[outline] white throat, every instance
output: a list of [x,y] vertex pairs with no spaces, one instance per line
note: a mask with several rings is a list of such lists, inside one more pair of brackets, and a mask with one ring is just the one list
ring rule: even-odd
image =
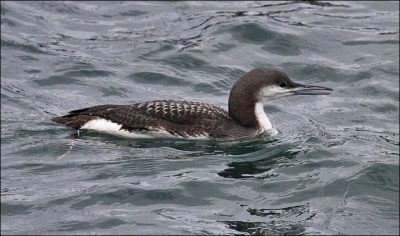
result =
[[262,102],[257,102],[255,105],[255,114],[256,118],[259,123],[260,127],[261,127],[262,131],[267,131],[272,130],[272,126],[270,121],[266,115],[264,111],[264,107]]

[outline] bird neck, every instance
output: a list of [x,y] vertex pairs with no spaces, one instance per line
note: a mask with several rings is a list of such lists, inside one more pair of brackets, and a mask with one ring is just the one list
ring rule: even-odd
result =
[[250,127],[260,129],[264,131],[272,129],[272,126],[270,121],[266,115],[264,111],[263,103],[259,100],[255,98],[250,97],[245,94],[240,95],[240,94],[231,93],[229,100],[228,108],[230,117],[240,124],[246,127]]
[[256,70],[245,74],[236,81],[231,90],[229,97],[228,108],[230,117],[241,125],[246,127],[250,127],[263,130],[267,130],[272,128],[271,124],[264,111],[263,105],[262,101],[261,90],[265,85],[264,80],[254,79],[264,75],[260,71]]
[[264,110],[264,104],[261,102],[257,102],[255,105],[255,116],[258,122],[258,124],[263,131],[270,130],[272,129],[272,125],[269,119],[265,113]]

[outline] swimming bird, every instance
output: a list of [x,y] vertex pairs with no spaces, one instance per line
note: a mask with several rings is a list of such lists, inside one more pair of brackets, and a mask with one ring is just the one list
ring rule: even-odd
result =
[[270,132],[274,130],[264,111],[263,103],[273,99],[294,95],[321,95],[330,94],[333,90],[325,87],[299,84],[294,82],[282,71],[271,68],[256,68],[246,73],[235,82],[230,92],[227,110],[214,105],[200,102],[169,100],[157,100],[127,105],[100,105],[72,111],[67,115],[53,118],[52,121],[63,124],[77,130],[81,129],[92,130],[132,138],[175,137],[193,139],[233,139],[252,138],[264,132]]

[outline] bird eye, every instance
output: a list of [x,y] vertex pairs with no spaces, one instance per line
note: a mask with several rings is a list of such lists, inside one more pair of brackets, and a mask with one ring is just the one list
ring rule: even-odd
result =
[[287,82],[284,81],[280,83],[280,87],[282,87],[282,88],[287,86]]

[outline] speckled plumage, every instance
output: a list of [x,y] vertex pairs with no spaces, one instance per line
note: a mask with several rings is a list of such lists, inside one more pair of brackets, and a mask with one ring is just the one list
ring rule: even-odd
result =
[[253,136],[259,131],[256,129],[243,127],[231,118],[225,109],[206,103],[185,101],[165,100],[156,100],[154,101],[144,102],[131,105],[102,105],[71,111],[67,116],[53,118],[53,121],[67,125],[78,130],[88,122],[95,119],[104,119],[122,125],[121,129],[126,130],[131,132],[166,131],[174,136],[187,138],[192,137],[203,137],[215,139],[221,138],[226,139],[232,138]]
[[291,95],[314,95],[329,94],[332,89],[316,86],[305,86],[291,81],[287,75],[281,71],[270,68],[257,68],[246,73],[238,79],[232,88],[229,97],[228,106],[229,112],[222,108],[210,104],[198,102],[167,100],[158,100],[128,105],[103,105],[72,111],[68,115],[51,119],[54,121],[76,129],[87,129],[119,135],[131,138],[172,137],[216,139],[227,139],[250,138],[268,130],[271,134],[278,132],[272,126],[264,112],[263,101]]

